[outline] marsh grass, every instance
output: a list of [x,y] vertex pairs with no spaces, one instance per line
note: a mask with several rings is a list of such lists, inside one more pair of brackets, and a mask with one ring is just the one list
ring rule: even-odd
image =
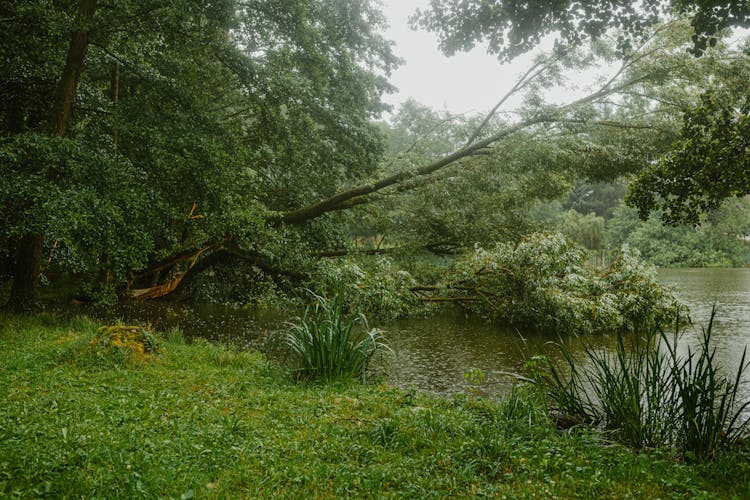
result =
[[747,434],[750,420],[744,413],[750,402],[738,402],[738,391],[742,377],[749,365],[744,352],[733,378],[725,377],[715,360],[715,348],[710,344],[715,314],[715,308],[708,324],[702,331],[699,348],[695,351],[689,348],[687,354],[680,355],[677,347],[682,334],[678,318],[671,340],[663,330],[654,330],[641,336],[618,334],[614,351],[598,349],[586,342],[582,343],[585,363],[578,362],[562,341],[558,344],[564,360],[563,367],[558,367],[546,357],[537,375],[542,387],[560,413],[586,423],[599,425],[611,431],[619,440],[635,448],[660,447],[672,449],[688,458],[704,459],[714,455],[719,448],[730,446]]
[[366,381],[369,366],[375,357],[390,353],[391,349],[384,336],[383,332],[375,328],[369,328],[366,317],[362,314],[347,314],[342,293],[337,293],[329,300],[311,292],[315,300],[314,304],[305,308],[302,316],[287,324],[287,328],[281,332],[281,341],[289,350],[292,360],[295,377],[299,379],[320,379],[325,380],[348,379],[358,379]]
[[719,447],[731,445],[747,435],[750,427],[750,417],[744,412],[750,405],[750,400],[743,402],[738,401],[738,391],[744,374],[750,364],[747,360],[747,346],[743,351],[740,362],[732,380],[721,374],[715,360],[716,348],[711,344],[712,328],[716,310],[714,306],[708,326],[702,330],[701,342],[697,353],[689,348],[686,356],[680,356],[677,351],[677,332],[673,342],[665,344],[672,367],[672,375],[676,392],[675,398],[679,403],[677,436],[679,440],[679,446],[697,457],[712,456]]

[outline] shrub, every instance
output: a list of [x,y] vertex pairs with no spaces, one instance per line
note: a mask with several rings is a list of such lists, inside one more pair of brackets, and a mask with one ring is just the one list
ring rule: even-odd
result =
[[315,288],[326,293],[332,293],[340,289],[347,297],[347,308],[351,311],[359,311],[369,316],[385,320],[395,319],[410,314],[415,308],[417,301],[410,289],[416,282],[408,271],[395,269],[391,261],[383,257],[379,257],[367,264],[349,259],[341,261],[325,261],[320,264],[317,280],[314,284]]
[[302,316],[287,324],[287,328],[282,332],[281,341],[289,348],[294,364],[295,376],[300,379],[319,379],[328,380],[358,378],[365,382],[368,367],[375,356],[391,350],[382,332],[374,328],[370,329],[364,314],[349,315],[345,314],[343,294],[337,292],[330,301],[313,293],[316,302],[305,309]]
[[638,331],[660,323],[677,313],[678,306],[668,289],[658,283],[652,270],[639,263],[637,256],[625,249],[614,257],[610,267],[602,269],[588,268],[583,248],[569,242],[560,234],[536,233],[525,238],[516,245],[501,243],[489,251],[479,247],[457,263],[450,277],[441,285],[449,299],[453,296],[465,308],[489,320],[530,326],[540,330],[569,333],[583,333],[624,330]]

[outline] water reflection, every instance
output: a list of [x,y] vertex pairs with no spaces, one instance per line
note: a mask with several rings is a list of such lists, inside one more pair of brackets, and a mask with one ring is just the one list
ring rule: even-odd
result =
[[[700,332],[709,322],[713,305],[717,307],[712,332],[712,345],[716,347],[715,362],[722,367],[726,375],[733,378],[742,358],[743,352],[750,341],[750,269],[719,269],[699,268],[697,269],[665,269],[659,271],[659,279],[662,283],[673,286],[677,297],[690,307],[693,327],[688,330],[678,346],[678,352],[686,354],[689,347],[694,351],[700,344]],[[740,400],[750,400],[750,373],[746,373],[740,389]]]
[[449,393],[466,390],[469,385],[464,376],[467,371],[474,368],[481,370],[485,376],[482,389],[490,393],[507,390],[514,381],[512,376],[498,372],[523,373],[523,364],[551,339],[537,334],[523,334],[517,330],[487,324],[478,320],[466,318],[459,314],[448,314],[427,319],[406,320],[383,326],[387,331],[397,353],[396,360],[392,368],[392,383],[402,387],[412,387],[422,390],[443,393]]

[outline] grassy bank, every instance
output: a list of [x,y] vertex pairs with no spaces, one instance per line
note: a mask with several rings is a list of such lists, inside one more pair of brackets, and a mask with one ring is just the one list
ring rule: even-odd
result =
[[92,348],[97,326],[85,319],[63,320],[50,316],[27,318],[0,315],[0,496],[99,497],[289,497],[460,496],[478,495],[520,497],[750,497],[750,447],[720,453],[711,463],[687,464],[659,451],[635,453],[591,431],[557,432],[527,396],[518,395],[498,403],[467,398],[437,399],[381,386],[319,385],[293,382],[291,376],[256,353],[242,353],[207,343],[186,344],[178,336],[161,340],[161,353],[153,357]]

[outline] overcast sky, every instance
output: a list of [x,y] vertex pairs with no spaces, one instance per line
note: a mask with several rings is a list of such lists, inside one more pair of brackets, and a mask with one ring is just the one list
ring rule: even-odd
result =
[[391,82],[399,89],[398,93],[386,97],[385,101],[396,106],[410,97],[435,109],[446,109],[454,113],[477,112],[489,110],[509,90],[520,74],[530,67],[532,56],[523,56],[502,67],[495,58],[489,55],[480,47],[469,53],[460,53],[450,58],[443,56],[438,49],[435,35],[422,31],[413,31],[409,28],[407,18],[419,7],[426,7],[430,0],[382,0],[384,12],[389,19],[390,28],[384,35],[396,42],[395,53],[405,60],[404,64],[392,74]]
[[[534,54],[541,50],[518,57],[509,64],[501,65],[494,56],[489,56],[481,46],[468,53],[460,53],[450,58],[443,56],[438,49],[435,34],[411,30],[408,25],[408,17],[418,8],[427,8],[430,0],[381,0],[384,12],[389,20],[390,27],[384,35],[396,43],[395,53],[405,61],[392,75],[390,80],[398,89],[397,93],[385,96],[384,100],[396,108],[410,97],[436,110],[447,110],[453,113],[485,112],[491,109],[533,63]],[[586,86],[593,85],[596,79],[615,70],[614,66],[598,70],[590,70],[572,75],[581,88],[576,91],[565,89],[554,89],[546,96],[549,100],[560,103],[567,102],[583,94]],[[750,30],[736,29],[730,40],[738,41],[750,37]],[[553,43],[546,43],[548,51]]]

